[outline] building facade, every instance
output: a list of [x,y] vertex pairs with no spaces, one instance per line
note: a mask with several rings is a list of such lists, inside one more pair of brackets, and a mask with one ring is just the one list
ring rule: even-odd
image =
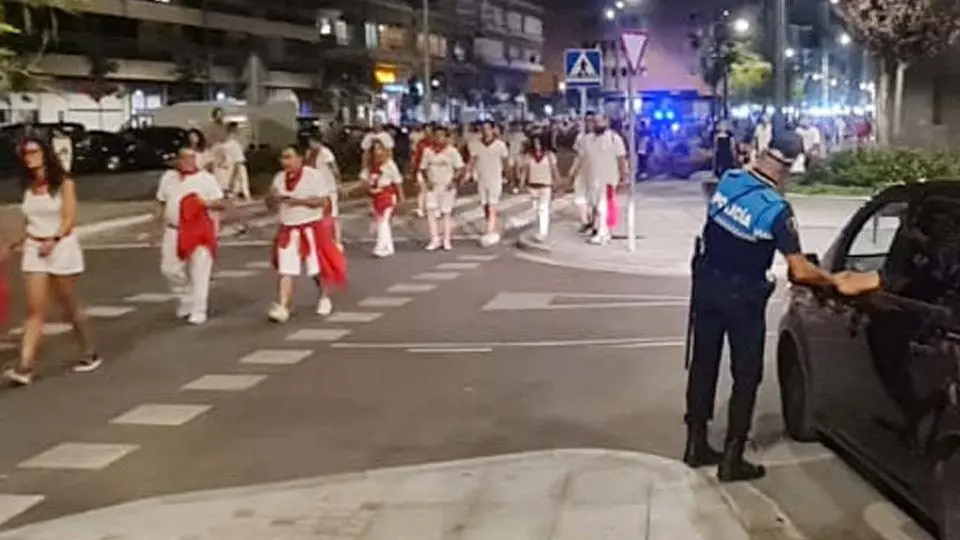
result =
[[[396,113],[409,89],[423,79],[429,61],[433,87],[446,90],[452,80],[466,80],[465,89],[483,85],[497,90],[525,92],[527,76],[540,69],[538,45],[542,43],[541,7],[521,0],[430,0],[426,14],[430,35],[424,35],[424,13],[422,0],[275,0],[267,3],[248,0],[86,0],[78,13],[58,16],[58,38],[39,63],[39,70],[54,80],[55,91],[11,96],[4,116],[7,122],[31,116],[43,121],[77,121],[97,129],[117,129],[130,118],[176,100],[289,99],[298,101],[302,114],[334,114],[348,121],[368,121],[373,111]],[[6,10],[15,19],[20,9]],[[459,73],[472,74],[472,78],[456,77]]]

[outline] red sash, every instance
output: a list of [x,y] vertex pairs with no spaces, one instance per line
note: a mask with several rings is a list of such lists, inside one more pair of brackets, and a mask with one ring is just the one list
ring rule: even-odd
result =
[[177,255],[180,260],[187,260],[199,247],[207,247],[214,257],[216,254],[217,244],[216,227],[202,199],[194,192],[183,197],[180,202],[177,243]]
[[371,187],[369,194],[374,214],[378,218],[383,216],[389,209],[395,206],[399,195],[398,190],[395,184],[382,188],[376,189],[382,173],[382,164],[374,164],[369,171],[369,180]]
[[298,250],[301,258],[304,262],[311,253],[307,230],[312,231],[317,249],[315,254],[324,284],[332,286],[342,286],[346,284],[347,278],[347,265],[345,255],[339,248],[334,240],[334,227],[332,218],[327,217],[320,220],[299,225],[281,225],[276,235],[272,255],[272,263],[274,268],[278,268],[278,253],[279,249],[288,247],[292,239],[292,233],[295,229],[299,233]]

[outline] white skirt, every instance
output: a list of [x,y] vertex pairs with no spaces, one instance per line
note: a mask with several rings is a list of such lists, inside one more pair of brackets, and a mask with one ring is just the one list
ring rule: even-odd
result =
[[67,276],[81,274],[85,269],[83,253],[76,234],[72,233],[58,242],[51,253],[46,257],[40,257],[39,248],[41,242],[28,238],[23,245],[21,267],[21,271],[25,273],[43,273],[56,276]]

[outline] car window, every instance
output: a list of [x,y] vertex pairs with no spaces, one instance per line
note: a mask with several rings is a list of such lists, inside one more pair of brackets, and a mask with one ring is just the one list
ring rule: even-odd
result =
[[899,257],[896,266],[886,270],[898,276],[900,293],[914,299],[940,304],[942,298],[956,298],[960,286],[960,200],[944,198],[929,198],[922,203],[902,232],[903,257]]
[[906,201],[891,201],[876,209],[862,220],[859,228],[853,236],[846,254],[844,268],[865,271],[879,270],[884,264],[893,244],[895,238],[907,211],[908,205]]

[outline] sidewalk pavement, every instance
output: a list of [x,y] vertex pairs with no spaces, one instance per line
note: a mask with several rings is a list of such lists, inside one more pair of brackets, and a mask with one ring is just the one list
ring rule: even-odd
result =
[[720,486],[705,472],[695,472],[679,462],[651,455],[616,451],[570,449],[537,452],[379,470],[266,485],[162,497],[135,502],[37,524],[0,534],[0,540],[307,540],[586,540],[800,540],[804,539],[772,502],[746,483]]
[[[663,276],[688,275],[694,239],[701,231],[704,221],[705,199],[699,182],[671,180],[662,182],[646,182],[638,185],[637,210],[637,248],[635,252],[628,252],[626,220],[627,194],[619,194],[620,220],[614,232],[614,240],[607,246],[590,246],[578,233],[575,209],[565,209],[552,227],[550,237],[546,243],[536,242],[532,232],[521,235],[517,245],[525,252],[520,255],[529,260],[566,267],[634,274]],[[850,197],[835,198],[831,197],[798,196],[790,198],[797,217],[803,249],[807,252],[823,253],[849,218],[862,204],[865,199]],[[786,271],[779,257],[773,270],[781,275]]]

